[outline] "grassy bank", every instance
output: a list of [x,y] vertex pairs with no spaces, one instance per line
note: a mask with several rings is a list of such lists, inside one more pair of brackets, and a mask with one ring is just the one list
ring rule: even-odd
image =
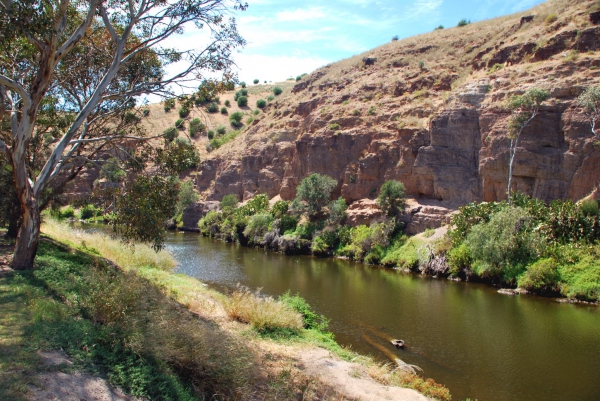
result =
[[42,366],[35,351],[63,349],[73,362],[73,366],[59,368],[67,371],[84,370],[104,377],[129,394],[150,399],[178,400],[211,398],[230,399],[324,399],[339,398],[338,390],[301,371],[287,355],[314,346],[324,347],[344,359],[358,362],[379,382],[415,388],[438,399],[450,399],[446,389],[411,373],[390,370],[340,347],[327,332],[325,318],[316,315],[302,299],[288,294],[276,300],[262,297],[242,288],[230,296],[213,291],[195,279],[171,273],[174,261],[166,251],[157,253],[146,247],[124,248],[119,242],[99,234],[87,234],[49,220],[42,229],[47,236],[41,242],[35,270],[4,275],[0,279],[1,350],[0,355],[0,399],[23,399],[28,386],[35,382],[35,374],[47,368]]

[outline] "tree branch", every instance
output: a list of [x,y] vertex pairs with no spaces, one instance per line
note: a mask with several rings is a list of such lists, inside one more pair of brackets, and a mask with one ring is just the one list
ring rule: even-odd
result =
[[16,92],[20,96],[23,101],[23,105],[24,109],[28,109],[31,105],[32,101],[27,92],[19,83],[3,75],[0,75],[0,84]]
[[84,37],[85,33],[92,23],[94,19],[96,13],[96,9],[99,4],[99,0],[91,0],[90,2],[88,11],[85,19],[78,27],[64,44],[60,47],[56,53],[55,58],[55,62],[57,62],[76,46],[76,44]]

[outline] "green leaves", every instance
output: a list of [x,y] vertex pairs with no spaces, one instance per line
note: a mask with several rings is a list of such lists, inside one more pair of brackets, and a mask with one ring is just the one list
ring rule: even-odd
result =
[[164,226],[166,221],[175,214],[179,191],[178,180],[174,177],[164,177],[159,175],[147,176],[140,175],[126,184],[125,188],[117,192],[114,217],[112,223],[115,230],[125,242],[139,241],[151,244],[156,251],[162,248],[166,234]]
[[336,180],[326,175],[322,175],[317,173],[314,173],[303,179],[299,186],[297,188],[297,194],[295,200],[293,201],[292,208],[298,213],[307,213],[310,218],[315,218],[322,213],[323,206],[326,206],[330,199],[331,193],[337,184]]
[[377,199],[377,204],[384,214],[391,216],[397,213],[399,208],[404,207],[405,197],[405,188],[403,183],[393,180],[389,180],[384,183],[381,188],[380,193]]

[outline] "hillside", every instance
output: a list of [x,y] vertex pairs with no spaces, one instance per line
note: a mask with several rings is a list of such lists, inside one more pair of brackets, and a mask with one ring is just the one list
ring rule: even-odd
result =
[[[507,98],[531,88],[545,88],[550,94],[539,114],[523,132],[516,155],[513,189],[546,200],[564,198],[579,199],[592,192],[600,175],[600,156],[587,118],[577,103],[577,98],[587,87],[600,84],[600,27],[590,13],[600,10],[600,2],[586,0],[552,0],[525,12],[391,42],[365,53],[320,68],[291,87],[269,104],[235,140],[210,153],[206,151],[206,137],[194,140],[202,154],[202,167],[191,173],[203,201],[218,201],[226,194],[236,194],[241,201],[261,192],[288,200],[294,197],[296,187],[304,177],[313,172],[328,174],[339,181],[333,196],[343,196],[350,205],[350,214],[373,215],[371,199],[386,180],[395,179],[403,182],[414,201],[412,232],[439,225],[450,211],[467,202],[500,200],[506,197],[508,175]],[[151,112],[149,121],[159,132],[178,118],[176,112],[164,113],[157,104]],[[257,97],[266,97],[271,87],[260,85],[254,88],[248,104],[254,110]],[[210,128],[226,121],[226,116],[204,115]],[[233,92],[220,97],[222,102],[233,97]],[[185,223],[193,227],[197,214]],[[376,60],[365,64],[365,56]]]

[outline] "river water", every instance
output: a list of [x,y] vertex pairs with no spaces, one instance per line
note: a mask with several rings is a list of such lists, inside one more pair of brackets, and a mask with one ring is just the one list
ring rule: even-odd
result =
[[[422,368],[424,377],[431,377],[449,388],[455,400],[503,401],[600,400],[600,307],[559,303],[553,300],[534,296],[510,296],[498,294],[494,288],[485,285],[437,279],[335,259],[325,259],[303,256],[286,256],[224,243],[192,233],[169,233],[166,244],[179,263],[177,271],[200,279],[221,290],[232,289],[239,283],[275,297],[289,290],[304,297],[318,313],[326,315],[330,320],[330,328],[339,343],[364,354],[369,354],[383,361],[396,357]],[[392,338],[404,339],[406,350],[397,350],[388,342]]]

